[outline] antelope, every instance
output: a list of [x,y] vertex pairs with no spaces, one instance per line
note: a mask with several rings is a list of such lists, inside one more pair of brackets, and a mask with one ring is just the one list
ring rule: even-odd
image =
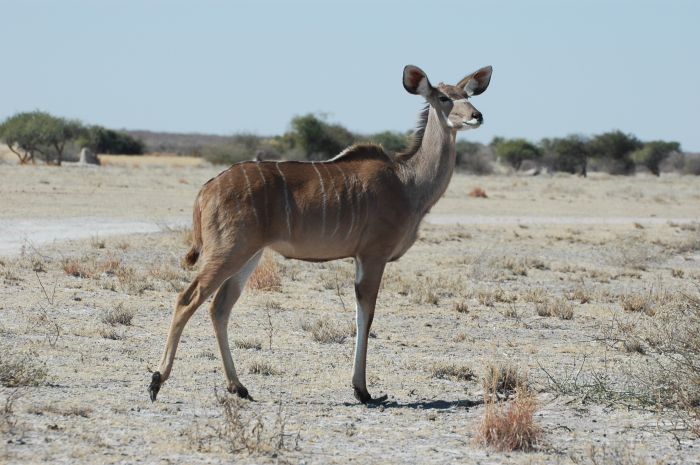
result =
[[366,360],[368,336],[373,319],[378,291],[386,264],[403,256],[416,240],[421,220],[446,190],[455,166],[455,140],[457,131],[480,127],[483,116],[467,99],[486,91],[493,70],[489,65],[465,77],[455,85],[439,84],[434,88],[421,68],[409,64],[403,70],[403,86],[409,93],[424,97],[427,103],[420,115],[413,142],[408,149],[391,157],[380,146],[368,144],[352,146],[330,160],[319,162],[273,161],[248,161],[235,164],[203,185],[196,198],[193,210],[193,243],[184,260],[191,266],[201,257],[201,266],[194,280],[178,295],[160,367],[152,376],[148,392],[154,402],[161,387],[170,376],[179,340],[186,323],[201,304],[216,291],[209,309],[230,392],[249,399],[248,391],[238,378],[229,346],[227,329],[230,313],[266,247],[288,258],[310,261],[327,261],[351,257],[355,259],[356,333],[352,385],[355,397],[363,404],[383,401],[387,397],[372,398],[366,386]]

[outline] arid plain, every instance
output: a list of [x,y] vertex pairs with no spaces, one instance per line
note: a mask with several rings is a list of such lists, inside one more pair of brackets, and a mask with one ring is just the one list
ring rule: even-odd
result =
[[[422,228],[421,238],[401,260],[388,266],[379,297],[368,357],[369,392],[390,395],[385,405],[366,407],[355,402],[350,385],[354,321],[353,268],[352,260],[315,264],[268,256],[256,287],[248,289],[233,311],[229,333],[239,374],[256,402],[239,401],[228,394],[207,308],[202,306],[185,329],[173,373],[154,404],[147,397],[150,370],[157,369],[175,297],[194,273],[179,266],[187,245],[191,206],[200,184],[224,169],[179,158],[178,164],[153,158],[110,159],[105,166],[92,168],[0,165],[0,235],[15,233],[18,222],[82,225],[83,239],[41,243],[15,236],[22,246],[0,258],[0,463],[352,463],[612,464],[700,463],[698,412],[697,332],[700,327],[700,178],[679,175],[617,177],[595,173],[587,178],[564,175],[475,177],[458,173]],[[493,366],[513,368],[536,399],[535,422],[541,433],[533,451],[500,452],[477,440],[485,412],[483,380]],[[160,224],[161,232],[113,235],[92,233],[93,224],[117,221]],[[478,186],[488,198],[468,196]]]

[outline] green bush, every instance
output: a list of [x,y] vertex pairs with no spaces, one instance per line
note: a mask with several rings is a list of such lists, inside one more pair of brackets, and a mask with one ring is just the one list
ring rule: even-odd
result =
[[339,153],[354,142],[356,140],[356,136],[339,124],[330,124],[313,114],[306,114],[308,115],[294,117],[291,122],[292,132],[288,135],[293,148],[299,148],[304,152],[307,159],[312,160],[321,160],[331,158]]
[[398,153],[406,149],[410,141],[410,137],[407,134],[393,131],[384,131],[372,135],[368,137],[368,142],[381,145],[387,153]]
[[461,140],[456,142],[456,167],[461,170],[478,175],[487,175],[493,173],[493,167],[494,155],[492,149],[479,143]]
[[647,167],[654,175],[659,176],[660,174],[660,163],[675,152],[680,152],[680,144],[677,142],[653,141],[644,144],[643,147],[633,152],[631,156],[635,163]]
[[260,159],[273,159],[280,158],[281,146],[280,141],[273,139],[266,139],[253,134],[239,134],[231,137],[222,143],[204,146],[201,150],[201,156],[211,163],[229,165],[242,161]]
[[684,174],[696,175],[700,175],[700,154],[686,154],[683,170]]
[[15,114],[4,121],[0,127],[0,138],[18,157],[21,164],[33,162],[35,158],[40,158],[49,163],[55,163],[60,165],[63,160],[66,144],[75,139],[84,132],[84,128],[79,121],[56,117],[42,111],[34,111]]
[[642,148],[643,144],[635,136],[622,133],[621,131],[617,130],[595,136],[588,144],[589,153],[591,157],[598,159],[601,167],[612,174],[630,174],[634,172],[635,165],[631,155],[635,150]]
[[546,163],[552,171],[561,171],[571,173],[579,173],[585,176],[587,171],[587,166],[589,154],[589,149],[586,141],[582,137],[575,135],[571,135],[564,138],[559,138],[543,139],[540,144],[543,150]]
[[95,125],[87,128],[83,135],[79,138],[78,145],[90,148],[94,153],[135,155],[140,155],[144,153],[144,142],[126,133],[117,131]]
[[524,139],[495,139],[494,138],[495,150],[496,155],[501,161],[509,164],[517,171],[525,160],[538,160],[542,155],[540,149],[531,143]]

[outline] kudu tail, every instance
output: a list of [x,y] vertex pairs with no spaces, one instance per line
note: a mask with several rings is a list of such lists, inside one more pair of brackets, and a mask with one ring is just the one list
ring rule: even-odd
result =
[[183,261],[190,267],[194,266],[198,259],[201,251],[202,245],[201,222],[201,211],[199,203],[199,194],[195,201],[193,209],[192,243],[192,246],[185,256]]

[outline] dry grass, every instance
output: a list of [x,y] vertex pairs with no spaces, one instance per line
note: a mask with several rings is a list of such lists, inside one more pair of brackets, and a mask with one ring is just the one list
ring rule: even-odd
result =
[[320,318],[311,323],[303,321],[301,326],[304,331],[310,332],[315,341],[326,344],[331,343],[343,343],[349,337],[351,337],[354,332],[353,328],[345,325],[339,324],[327,319]]
[[546,299],[542,302],[536,303],[535,307],[537,315],[544,317],[557,317],[564,320],[571,320],[574,316],[574,312],[572,304],[564,298],[557,298],[555,299]]
[[46,364],[38,358],[37,354],[33,352],[14,353],[8,348],[3,348],[0,351],[0,384],[7,387],[34,386],[40,385],[45,381],[47,374]]
[[653,459],[649,461],[633,444],[620,445],[611,447],[604,445],[598,447],[592,444],[586,452],[586,455],[582,455],[574,460],[574,463],[584,465],[584,464],[597,465],[661,465],[669,462],[659,459]]
[[637,380],[648,393],[649,397],[664,405],[681,409],[680,417],[691,432],[700,438],[700,336],[700,296],[683,294],[664,304],[646,323],[641,329],[639,336],[649,347],[648,353],[653,356],[653,363],[645,366],[644,370],[637,376]]
[[514,303],[517,299],[517,295],[506,291],[499,287],[494,289],[481,289],[476,292],[476,298],[480,304],[492,307],[496,303]]
[[101,320],[105,323],[114,326],[119,325],[130,326],[135,313],[132,310],[125,308],[123,304],[119,303],[116,307],[107,311]]
[[89,418],[93,411],[92,407],[76,404],[41,404],[30,406],[27,411],[32,414],[38,415],[53,414],[64,416],[73,416],[85,418]]
[[266,376],[270,376],[279,375],[280,371],[273,365],[265,359],[261,358],[255,358],[249,362],[247,366],[248,370],[248,373],[261,375]]
[[182,268],[165,264],[160,264],[157,266],[150,266],[147,271],[148,276],[158,281],[166,282],[173,286],[174,290],[178,290],[180,284],[188,281],[188,276],[186,272],[184,272]]
[[491,364],[486,369],[482,384],[484,391],[485,402],[491,402],[497,399],[506,398],[510,397],[518,388],[527,389],[527,377],[521,373],[513,366],[505,364]]
[[465,365],[458,365],[454,363],[449,363],[439,362],[433,364],[430,368],[430,372],[432,377],[440,379],[454,379],[464,381],[470,381],[476,378],[476,376],[471,368]]
[[253,290],[264,291],[281,291],[281,275],[277,264],[269,253],[265,253],[257,267],[250,277],[247,284],[248,287]]
[[626,294],[620,297],[620,304],[624,311],[636,313],[643,313],[652,317],[655,311],[653,303],[654,299],[652,293],[633,293],[631,294]]
[[533,303],[543,303],[547,299],[548,293],[546,289],[540,288],[528,288],[522,295],[522,300],[526,302]]
[[592,299],[591,295],[587,288],[582,284],[580,284],[575,288],[567,294],[568,300],[577,301],[581,304],[589,303]]
[[612,254],[612,264],[624,268],[641,271],[646,271],[651,263],[659,258],[659,250],[639,236],[633,236],[626,239],[615,245]]
[[153,289],[153,285],[146,275],[143,274],[135,268],[131,266],[122,266],[117,270],[116,275],[119,283],[124,291],[129,294],[138,295],[147,290]]
[[422,304],[438,305],[440,299],[438,293],[436,292],[437,284],[430,278],[423,278],[425,279],[420,279],[413,283],[409,291],[411,300],[412,302]]
[[456,312],[463,314],[465,314],[469,312],[469,308],[467,302],[463,301],[455,302],[455,303],[453,307]]
[[487,402],[485,409],[484,416],[476,432],[475,440],[482,445],[493,448],[499,451],[508,452],[517,450],[522,451],[528,451],[533,450],[540,440],[542,433],[541,428],[534,422],[534,414],[537,408],[537,403],[533,394],[524,389],[518,389],[514,400],[510,402]]
[[[25,387],[16,388],[0,387],[0,433],[5,433],[12,432],[17,425],[18,421],[14,411],[15,402],[27,393]],[[3,454],[0,454],[0,460],[3,460]]]
[[258,338],[250,337],[252,338],[240,339],[234,340],[234,346],[241,349],[252,350],[262,350],[262,343]]
[[114,340],[116,341],[125,339],[126,337],[125,333],[119,331],[115,328],[112,327],[108,328],[101,328],[99,331],[100,336],[105,339]]
[[80,278],[98,278],[101,274],[113,275],[117,274],[122,268],[120,259],[109,253],[105,258],[99,259],[89,256],[84,256],[80,258],[72,257],[63,260],[63,271],[68,275]]
[[229,451],[234,454],[245,453],[256,456],[264,455],[279,459],[280,455],[291,447],[285,442],[287,434],[285,433],[286,419],[282,409],[282,403],[280,402],[273,423],[267,422],[259,415],[252,414],[246,411],[251,402],[238,398],[237,396],[221,395],[216,392],[216,399],[222,410],[223,416],[223,425],[218,432],[219,438],[224,441]]

